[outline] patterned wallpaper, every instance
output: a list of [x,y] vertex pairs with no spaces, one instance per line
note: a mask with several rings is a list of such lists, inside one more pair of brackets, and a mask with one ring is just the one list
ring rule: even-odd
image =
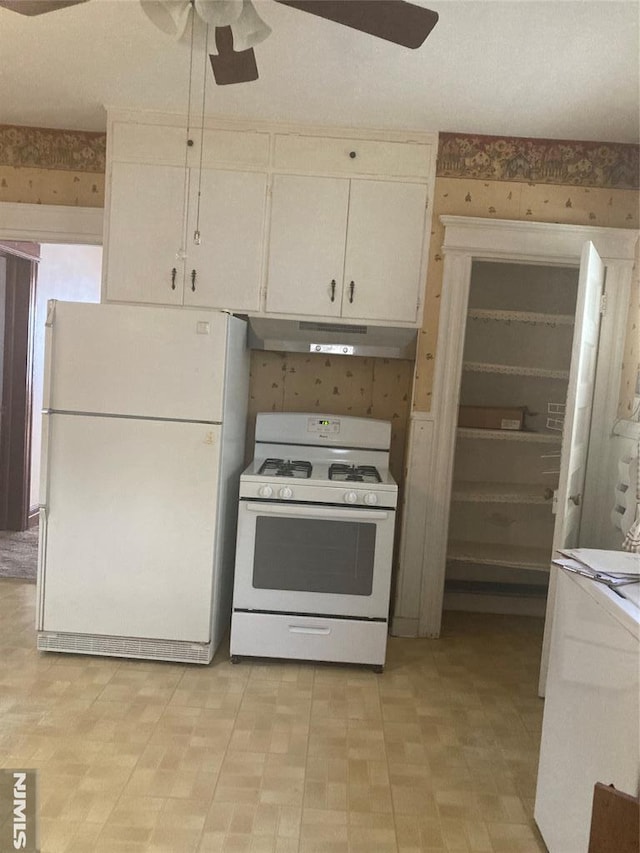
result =
[[35,203],[93,207],[102,207],[104,203],[106,138],[105,133],[98,133],[0,125],[0,202]]

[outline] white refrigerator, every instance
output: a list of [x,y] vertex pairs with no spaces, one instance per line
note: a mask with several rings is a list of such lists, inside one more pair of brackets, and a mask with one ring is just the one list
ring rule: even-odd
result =
[[38,649],[200,663],[209,663],[230,621],[239,475],[243,467],[249,372],[245,322],[222,312],[183,308],[68,303],[50,301],[46,329],[37,623]]

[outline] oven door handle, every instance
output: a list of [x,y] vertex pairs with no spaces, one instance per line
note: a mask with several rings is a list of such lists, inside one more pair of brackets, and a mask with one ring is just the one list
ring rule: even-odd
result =
[[247,511],[263,514],[287,515],[289,517],[303,517],[332,518],[338,520],[384,520],[389,517],[389,513],[383,510],[372,510],[366,509],[358,510],[347,508],[311,507],[298,504],[275,504],[246,502],[242,504]]

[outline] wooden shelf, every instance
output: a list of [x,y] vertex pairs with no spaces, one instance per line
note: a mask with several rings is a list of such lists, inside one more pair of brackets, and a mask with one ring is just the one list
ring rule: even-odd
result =
[[469,310],[468,315],[470,319],[476,320],[506,322],[516,322],[535,325],[560,326],[574,326],[574,315],[551,314],[521,311],[515,311],[491,309],[484,309],[474,308]]
[[457,434],[459,438],[474,440],[478,439],[485,440],[501,440],[561,445],[562,437],[562,432],[552,433],[543,433],[521,430],[498,430],[462,427],[458,427]]
[[452,500],[460,502],[526,504],[548,504],[550,508],[553,495],[547,487],[541,484],[527,484],[513,483],[460,481],[453,484],[452,493]]
[[524,376],[542,378],[564,380],[568,380],[569,376],[569,371],[561,370],[552,370],[540,368],[480,362],[463,362],[463,370],[468,372],[485,373],[504,375]]
[[447,559],[462,562],[527,569],[548,573],[551,558],[550,549],[465,541],[448,541]]

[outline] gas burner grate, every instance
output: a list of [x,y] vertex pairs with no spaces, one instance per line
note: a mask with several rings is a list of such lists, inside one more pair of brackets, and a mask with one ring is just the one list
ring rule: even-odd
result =
[[267,458],[258,471],[260,475],[302,478],[307,479],[311,477],[312,471],[312,466],[310,462],[298,460],[288,460],[272,458]]
[[348,465],[341,463],[335,463],[329,466],[329,480],[349,482],[381,483],[381,479],[380,475],[376,467],[371,465]]

